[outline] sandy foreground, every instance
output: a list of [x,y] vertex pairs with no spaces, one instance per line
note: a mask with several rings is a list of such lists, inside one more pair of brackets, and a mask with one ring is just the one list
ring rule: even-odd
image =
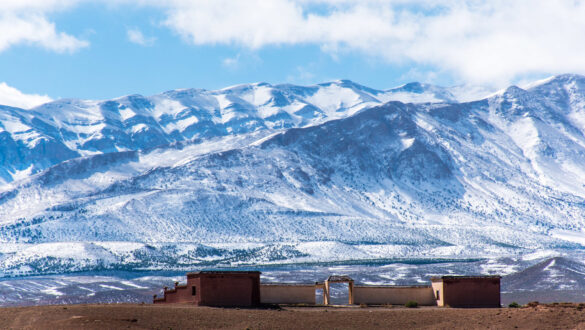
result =
[[491,309],[457,309],[429,307],[425,308],[409,309],[401,307],[347,307],[343,308],[327,307],[285,307],[278,309],[231,309],[200,307],[185,305],[149,305],[111,304],[107,305],[63,305],[28,307],[0,308],[0,328],[5,329],[207,329],[408,329],[416,328],[433,329],[585,329],[585,309],[575,304],[555,305],[540,305],[535,307]]

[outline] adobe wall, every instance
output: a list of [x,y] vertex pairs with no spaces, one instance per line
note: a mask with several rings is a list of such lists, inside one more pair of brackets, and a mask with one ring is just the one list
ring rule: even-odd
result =
[[175,288],[165,291],[164,295],[165,297],[165,302],[168,303],[179,303],[190,302],[192,298],[185,293],[187,293],[186,286],[179,286]]
[[422,287],[407,287],[385,286],[355,286],[353,290],[354,302],[356,304],[388,304],[403,305],[409,301],[416,301],[419,305],[426,306],[432,306],[437,305],[433,294],[432,287],[428,286]]
[[189,281],[188,284],[175,286],[174,288],[168,289],[164,291],[164,295],[161,300],[160,298],[152,302],[156,303],[192,303],[197,304],[199,297],[199,292],[195,295],[192,294],[192,286],[198,284],[198,280],[196,281]]
[[251,306],[260,304],[259,276],[244,276],[206,275],[199,278],[200,282],[198,289],[200,292],[201,298],[198,304],[209,306]]
[[436,301],[437,306],[442,307],[444,306],[444,297],[443,282],[441,281],[432,281],[432,287],[434,298]]
[[260,297],[262,303],[277,304],[310,304],[312,305],[316,303],[315,286],[313,285],[297,285],[275,284],[264,284],[260,286]]
[[444,280],[443,286],[444,305],[454,307],[500,307],[500,279],[459,279],[457,280]]

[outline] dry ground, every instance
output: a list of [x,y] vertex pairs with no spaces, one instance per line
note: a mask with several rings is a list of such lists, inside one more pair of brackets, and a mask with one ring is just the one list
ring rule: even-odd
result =
[[141,305],[120,304],[116,305],[70,305],[6,308],[0,308],[0,329],[197,329],[377,329],[410,329],[414,328],[431,329],[515,329],[585,329],[585,309],[574,304],[540,306],[523,308],[479,309],[421,308],[416,309],[381,307],[358,308],[288,307],[280,309],[230,309],[199,307],[184,305]]

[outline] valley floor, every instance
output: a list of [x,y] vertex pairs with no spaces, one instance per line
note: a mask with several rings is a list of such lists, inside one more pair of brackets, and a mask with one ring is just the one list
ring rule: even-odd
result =
[[415,328],[428,329],[514,329],[581,329],[585,328],[585,311],[581,305],[573,304],[540,305],[535,307],[491,309],[473,309],[427,308],[409,309],[402,307],[337,308],[333,307],[288,307],[281,309],[231,309],[200,307],[185,305],[163,305],[106,304],[102,305],[55,305],[49,306],[0,308],[0,328],[5,329],[118,329],[122,328],[147,329],[298,329],[386,329],[390,328],[399,329]]

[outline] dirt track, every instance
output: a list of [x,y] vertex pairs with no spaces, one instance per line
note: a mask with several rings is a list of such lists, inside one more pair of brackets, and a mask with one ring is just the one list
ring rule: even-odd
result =
[[560,306],[539,306],[532,308],[504,309],[456,309],[422,308],[415,309],[382,307],[376,308],[334,308],[304,307],[276,309],[228,309],[186,306],[188,305],[80,305],[0,308],[0,329],[125,329],[129,328],[166,329],[292,329],[360,329],[392,328],[397,329],[416,328],[439,329],[469,329],[478,328],[511,329],[517,328],[522,329],[585,329],[585,310],[574,305]]

